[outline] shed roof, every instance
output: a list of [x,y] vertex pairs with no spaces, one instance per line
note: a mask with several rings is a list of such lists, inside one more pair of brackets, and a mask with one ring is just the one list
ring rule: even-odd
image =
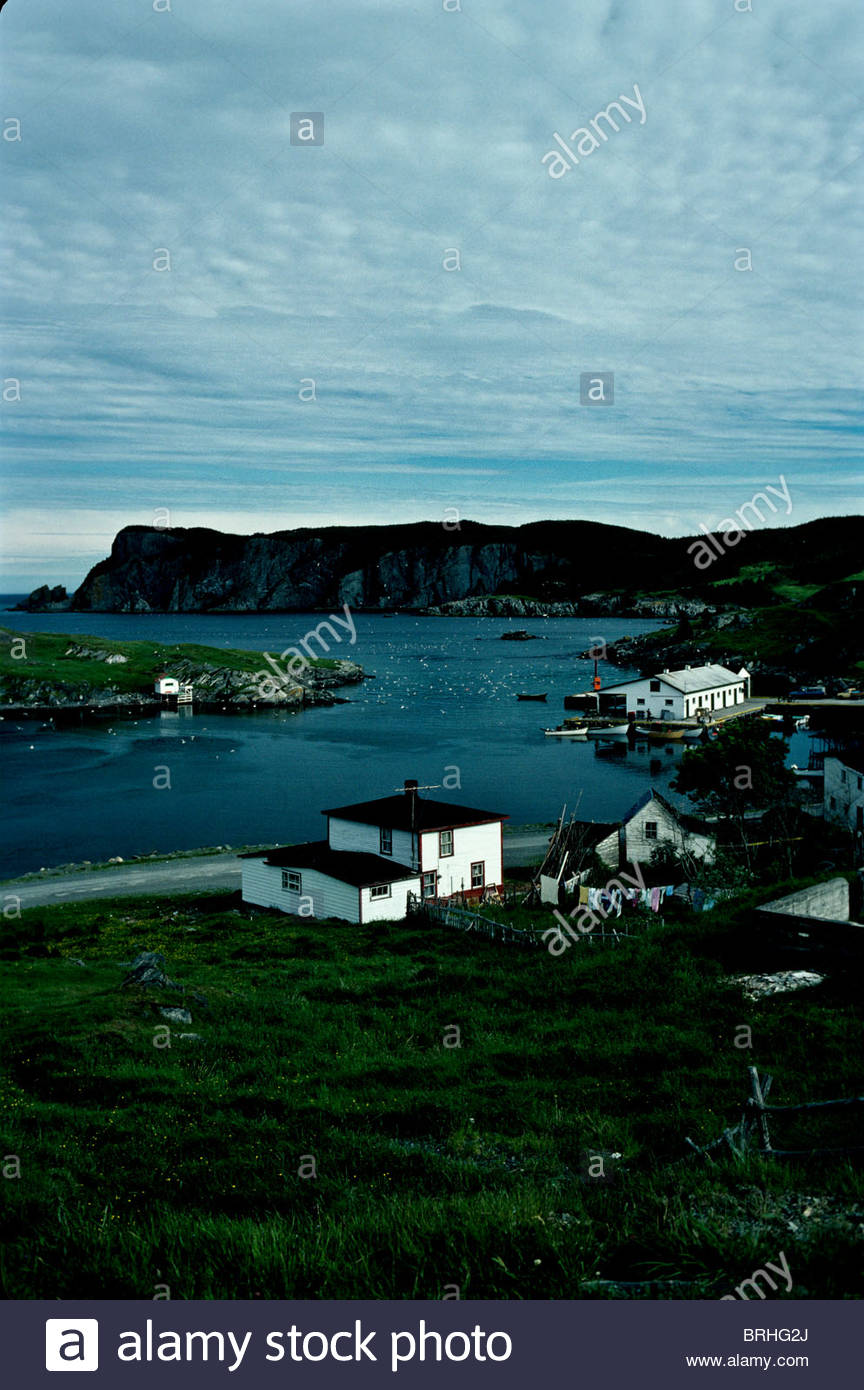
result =
[[267,865],[283,869],[311,869],[342,882],[358,887],[409,880],[420,880],[419,871],[413,871],[407,866],[374,854],[350,851],[333,851],[326,840],[262,851],[240,856],[244,858],[263,858]]

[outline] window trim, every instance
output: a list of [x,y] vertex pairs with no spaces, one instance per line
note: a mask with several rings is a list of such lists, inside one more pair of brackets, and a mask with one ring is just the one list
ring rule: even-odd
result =
[[[302,894],[302,873],[284,868],[281,872],[281,879],[282,891]],[[291,885],[290,879],[296,880],[296,887]]]
[[[455,835],[452,828],[446,828],[438,831],[438,854],[439,858],[452,857],[455,851]],[[443,836],[449,836],[450,849],[446,850],[443,847]]]
[[[424,871],[421,876],[421,896],[422,900],[429,900],[437,898],[437,885],[438,875],[436,870]],[[431,892],[426,890],[431,888]]]
[[392,856],[393,852],[393,832],[392,828],[381,826],[379,829],[379,853],[383,856]]
[[392,886],[389,884],[377,884],[369,886],[369,894],[370,900],[380,900],[392,897]]
[[[471,886],[472,890],[486,887],[485,870],[485,861],[472,861],[470,867]],[[479,869],[480,873],[480,881],[475,883],[475,869]]]
[[660,837],[658,835],[659,827],[659,822],[655,820],[650,821],[646,820],[643,824],[643,839],[648,840],[656,840]]

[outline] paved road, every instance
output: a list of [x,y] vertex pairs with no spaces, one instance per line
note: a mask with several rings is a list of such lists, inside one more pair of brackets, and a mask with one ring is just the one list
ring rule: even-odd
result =
[[[240,865],[235,852],[214,855],[190,856],[177,860],[112,866],[96,872],[77,871],[25,882],[12,881],[0,884],[0,908],[10,903],[10,894],[19,898],[22,909],[61,903],[125,896],[171,896],[193,892],[230,892],[240,888],[241,878]],[[546,832],[526,832],[504,836],[505,864],[516,865],[541,861],[549,841]]]

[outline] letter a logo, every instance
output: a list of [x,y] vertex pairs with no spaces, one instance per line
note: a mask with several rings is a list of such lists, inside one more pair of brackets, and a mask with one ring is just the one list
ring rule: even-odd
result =
[[98,1367],[98,1319],[80,1319],[57,1318],[45,1320],[46,1369],[50,1372],[61,1371],[96,1371]]

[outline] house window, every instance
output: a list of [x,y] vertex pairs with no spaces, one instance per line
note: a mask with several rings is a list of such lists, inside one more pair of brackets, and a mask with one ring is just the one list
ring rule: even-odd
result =
[[664,702],[665,706],[670,707],[674,705],[674,699],[666,699]]
[[864,788],[864,777],[858,775],[857,780],[857,790],[860,791]]
[[422,895],[424,899],[433,899],[436,897],[437,885],[437,872],[433,870],[422,874]]
[[646,821],[644,825],[644,838],[647,840],[657,840],[658,836],[658,823],[655,821]]
[[659,693],[661,688],[660,680],[651,680],[649,683],[649,693]]
[[485,861],[478,861],[471,864],[471,885],[472,889],[476,889],[484,887],[485,883]]
[[841,783],[845,785],[847,781],[847,774],[845,769],[841,770],[841,774],[840,779]]
[[645,701],[644,697],[638,697],[637,700],[637,705],[644,705]]
[[282,872],[282,890],[299,894],[302,890],[302,881],[300,872],[286,870]]
[[439,857],[446,857],[453,855],[453,833],[452,829],[448,829],[439,831]]
[[836,799],[833,795],[830,799],[830,807],[832,810],[836,810]]
[[383,855],[392,855],[393,849],[393,836],[392,829],[382,828],[379,833],[379,839],[380,853]]
[[388,884],[375,885],[370,887],[370,899],[376,899],[389,898],[391,895],[391,886]]

